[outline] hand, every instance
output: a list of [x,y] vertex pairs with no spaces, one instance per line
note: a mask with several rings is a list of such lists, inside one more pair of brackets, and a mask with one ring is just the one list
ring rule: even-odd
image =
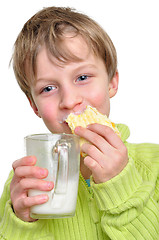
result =
[[48,195],[45,194],[32,197],[28,197],[28,190],[31,189],[35,189],[43,191],[49,191],[53,189],[53,182],[49,182],[44,180],[43,179],[47,177],[48,173],[48,170],[46,169],[35,166],[36,162],[36,158],[34,157],[24,157],[14,162],[13,165],[14,175],[10,185],[11,199],[14,211],[17,217],[24,221],[31,222],[35,221],[37,220],[31,218],[30,215],[30,207],[37,205],[42,204],[48,201]]
[[92,124],[87,127],[88,128],[77,127],[75,130],[75,134],[79,135],[79,136],[84,138],[90,142],[88,143],[84,143],[81,148],[81,151],[86,153],[87,155],[84,159],[84,164],[91,170],[93,178],[95,183],[102,183],[107,181],[111,179],[120,173],[128,163],[128,156],[127,149],[123,142],[122,141],[111,128],[100,124]]

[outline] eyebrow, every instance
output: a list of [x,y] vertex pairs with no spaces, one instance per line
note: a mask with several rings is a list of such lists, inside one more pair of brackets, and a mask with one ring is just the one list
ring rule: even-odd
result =
[[94,64],[85,64],[83,65],[82,65],[76,68],[75,71],[81,70],[83,68],[87,67],[92,68],[96,68],[96,65]]
[[[96,67],[96,65],[94,64],[83,64],[83,65],[76,67],[78,68],[73,69],[72,73],[73,72],[74,73],[80,71],[85,68],[90,68],[95,69]],[[42,81],[47,80],[49,81],[54,79],[52,77],[48,77],[44,76],[45,77],[41,77],[35,80],[35,84],[33,85],[38,85],[36,84]]]
[[71,72],[75,73],[81,71],[85,71],[85,68],[87,71],[87,67],[89,69],[96,69],[96,65],[94,64],[84,64],[80,66],[79,66],[72,70],[74,71]]

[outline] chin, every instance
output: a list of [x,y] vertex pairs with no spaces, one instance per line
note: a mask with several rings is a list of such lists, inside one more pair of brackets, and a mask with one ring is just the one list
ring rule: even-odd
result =
[[66,127],[54,130],[49,130],[52,132],[50,133],[57,134],[62,134],[63,133],[68,134],[72,134],[71,130],[68,126],[64,126]]
[[69,129],[65,130],[61,133],[69,134],[72,134],[71,130]]

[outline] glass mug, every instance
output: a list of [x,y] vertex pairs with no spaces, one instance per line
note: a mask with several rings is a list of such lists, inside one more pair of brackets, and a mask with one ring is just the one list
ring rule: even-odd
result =
[[32,206],[30,216],[37,219],[45,219],[71,217],[75,215],[76,204],[77,200],[78,186],[79,179],[80,159],[80,154],[79,137],[71,134],[38,134],[32,135],[25,137],[25,147],[26,155],[28,156],[32,155],[36,156],[37,160],[36,166],[47,168],[49,172],[46,180],[54,182],[54,189],[48,192],[33,189],[29,190],[28,195],[33,196],[43,194],[48,194],[49,198],[48,202],[44,203],[44,204]]

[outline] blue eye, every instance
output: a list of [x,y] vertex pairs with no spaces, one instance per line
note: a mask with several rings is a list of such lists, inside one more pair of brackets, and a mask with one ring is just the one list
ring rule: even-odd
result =
[[55,89],[55,87],[53,86],[48,86],[44,88],[43,91],[44,92],[49,92]]
[[76,81],[82,81],[87,80],[88,76],[86,75],[82,75],[76,79],[78,80]]

